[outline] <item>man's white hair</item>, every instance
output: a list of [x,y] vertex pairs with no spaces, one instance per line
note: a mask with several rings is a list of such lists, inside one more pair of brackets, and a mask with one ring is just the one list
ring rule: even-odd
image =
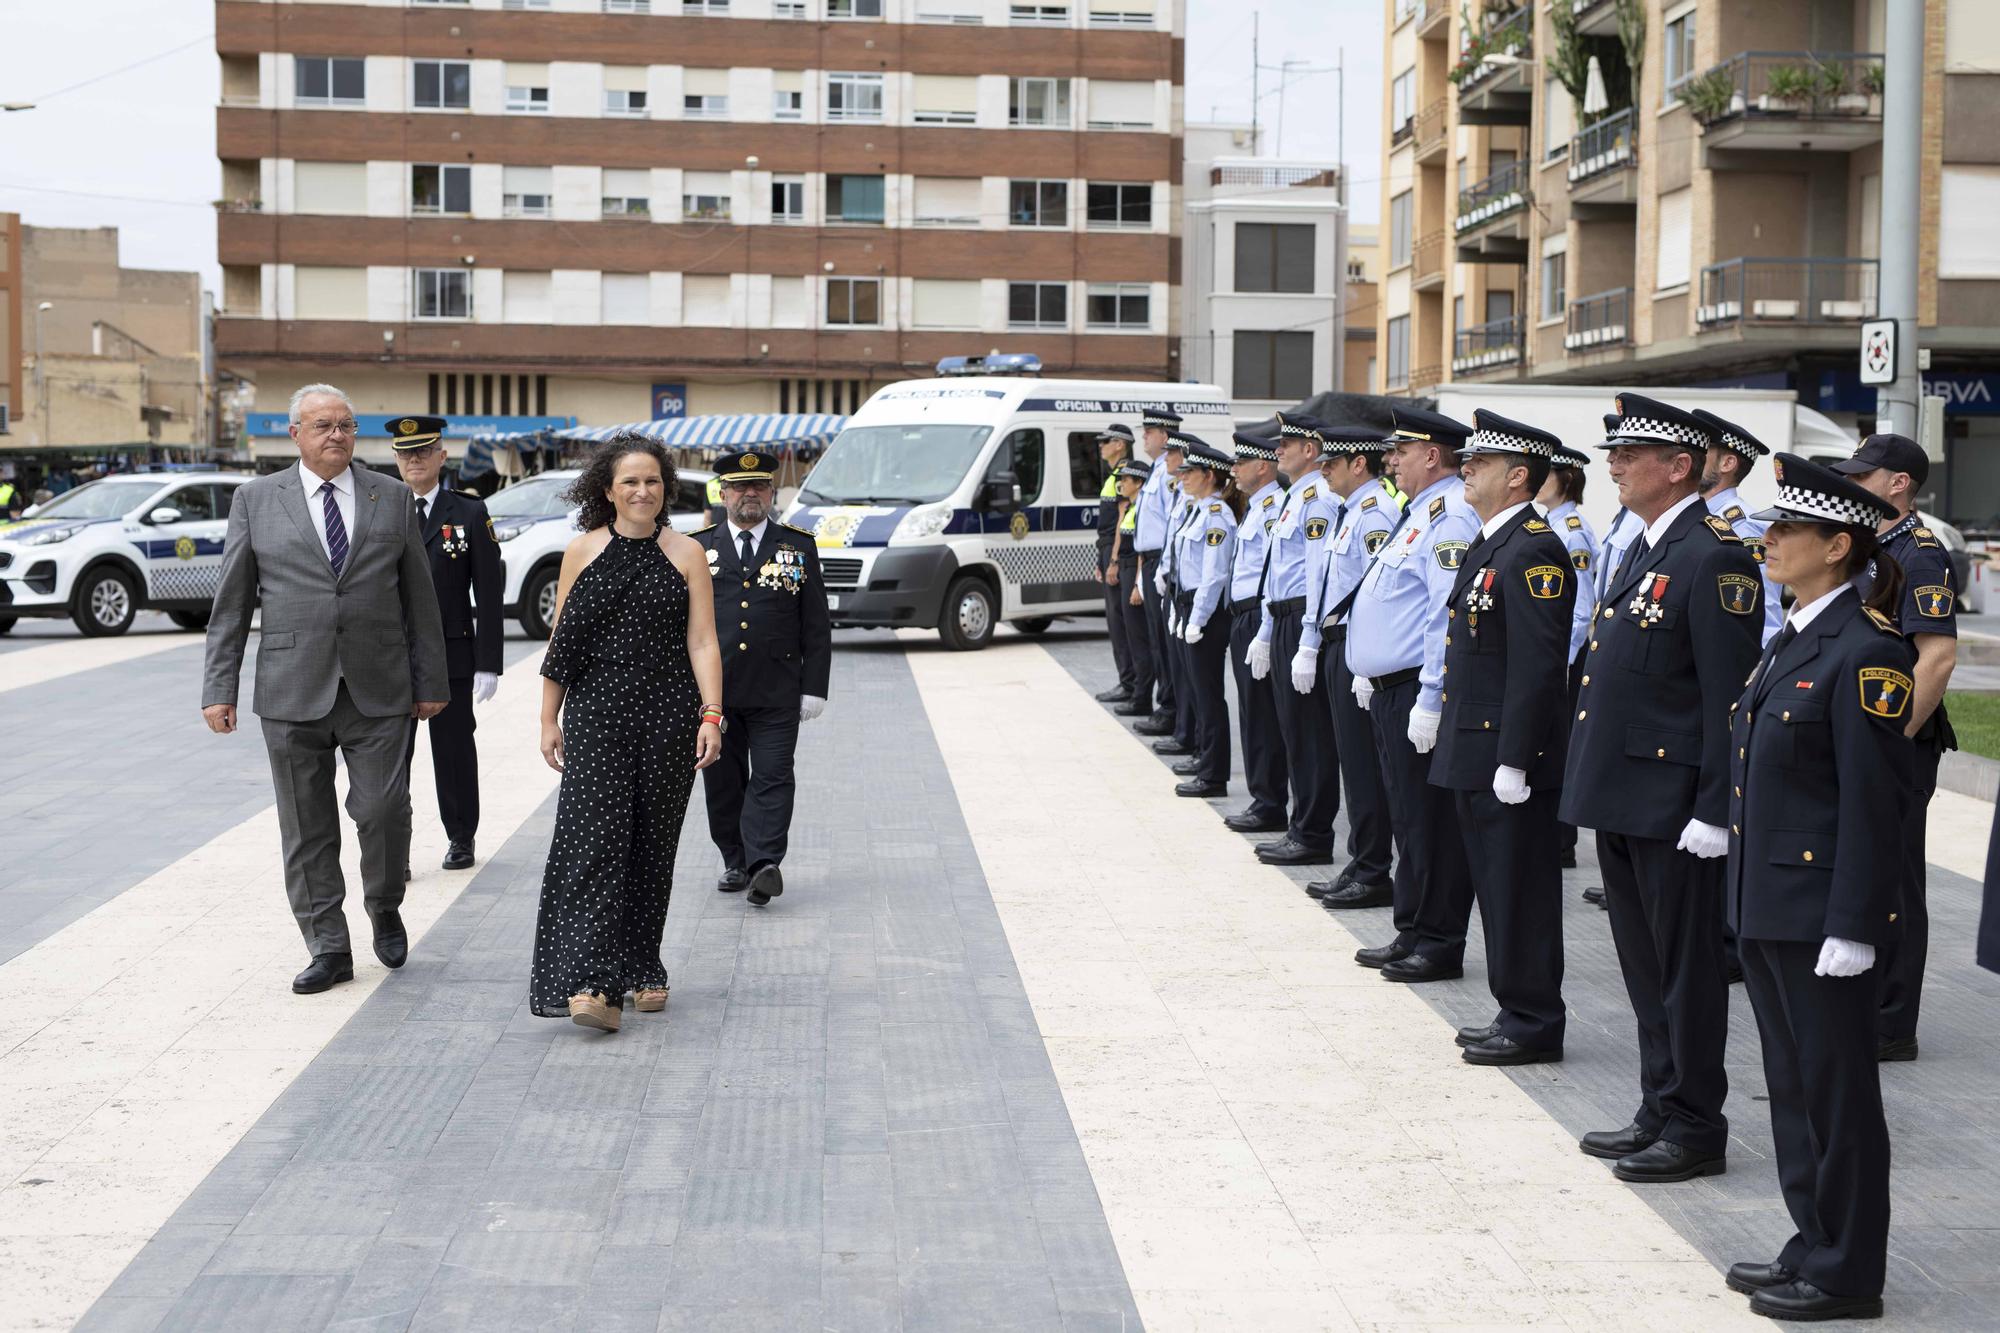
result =
[[313,383],[301,387],[295,390],[290,399],[288,417],[290,424],[299,425],[301,405],[306,398],[317,395],[324,395],[337,397],[345,404],[351,416],[354,410],[351,401],[346,393],[335,386],[324,383]]

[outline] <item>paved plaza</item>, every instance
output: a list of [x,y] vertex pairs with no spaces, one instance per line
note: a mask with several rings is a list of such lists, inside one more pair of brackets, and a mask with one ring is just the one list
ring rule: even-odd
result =
[[[608,1037],[526,1013],[526,972],[557,781],[534,748],[540,643],[511,638],[500,695],[478,713],[486,805],[475,871],[447,873],[424,748],[418,754],[410,964],[392,975],[362,955],[355,983],[309,998],[288,992],[304,956],[283,893],[268,773],[257,732],[210,737],[195,710],[202,643],[147,616],[125,639],[83,641],[65,626],[25,623],[0,642],[0,707],[8,721],[0,868],[0,1330],[1082,1330],[1451,1328],[1706,1329],[1765,1327],[1720,1280],[1729,1261],[1770,1258],[1789,1230],[1776,1185],[1754,1024],[1740,989],[1730,996],[1730,1173],[1681,1185],[1629,1188],[1574,1148],[1577,1133],[1627,1121],[1635,1091],[1634,1034],[1604,916],[1575,893],[1598,880],[1588,849],[1565,894],[1567,1061],[1514,1071],[1458,1062],[1451,1027],[1491,1017],[1476,929],[1463,981],[1389,986],[1348,956],[1389,936],[1387,910],[1330,916],[1297,891],[1308,876],[1262,865],[1216,815],[1242,803],[1177,800],[1166,766],[1089,696],[1111,679],[1103,634],[1085,623],[955,656],[929,635],[839,634],[830,711],[802,731],[799,804],[783,897],[761,912],[720,893],[696,784],[667,926],[670,1005]],[[1943,792],[1930,829],[1933,947],[1919,1062],[1883,1069],[1895,1158],[1887,1329],[2000,1329],[2000,1063],[1990,1043],[2000,981],[1970,963],[1990,805]]]

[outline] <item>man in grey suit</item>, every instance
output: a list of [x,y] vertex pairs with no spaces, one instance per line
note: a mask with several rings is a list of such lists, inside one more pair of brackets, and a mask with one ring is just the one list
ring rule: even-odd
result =
[[299,449],[300,464],[243,484],[234,495],[206,649],[202,713],[212,732],[234,732],[239,678],[251,617],[261,604],[263,616],[254,695],[276,789],[288,897],[313,961],[292,983],[296,994],[316,993],[353,978],[334,782],[335,750],[345,757],[349,775],[348,812],[356,824],[365,902],[379,960],[394,969],[407,958],[407,935],[400,917],[410,840],[407,745],[409,718],[427,720],[443,710],[450,698],[441,617],[410,489],[400,481],[353,463],[357,425],[345,394],[329,385],[315,383],[292,395],[289,430]]

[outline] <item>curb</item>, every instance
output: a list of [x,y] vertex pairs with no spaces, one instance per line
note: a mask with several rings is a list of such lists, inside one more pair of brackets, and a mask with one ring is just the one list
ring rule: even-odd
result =
[[1938,776],[1938,785],[1942,789],[1984,801],[1993,802],[2000,798],[2000,762],[1963,751],[1949,751],[1942,756]]

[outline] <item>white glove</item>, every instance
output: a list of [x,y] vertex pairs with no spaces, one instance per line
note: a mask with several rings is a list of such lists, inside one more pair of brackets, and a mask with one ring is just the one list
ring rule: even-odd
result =
[[1407,737],[1414,748],[1420,754],[1429,753],[1435,746],[1442,713],[1421,708],[1412,708],[1406,730]]
[[475,703],[482,704],[492,699],[497,691],[498,673],[476,671],[473,678],[473,698]]
[[1302,645],[1295,654],[1290,665],[1290,680],[1295,691],[1303,695],[1311,693],[1318,683],[1318,671],[1319,649]]
[[799,715],[802,722],[815,720],[823,714],[828,701],[822,697],[802,695],[800,699],[800,706]]
[[1677,849],[1685,851],[1701,859],[1711,859],[1725,855],[1728,849],[1728,833],[1726,829],[1691,819],[1682,832],[1677,843]]
[[1197,624],[1189,623],[1183,627],[1182,638],[1184,642],[1190,645],[1198,644],[1203,636],[1203,627]]
[[1496,770],[1493,780],[1492,789],[1497,799],[1504,804],[1513,805],[1525,802],[1531,794],[1524,770],[1507,766],[1500,766]]
[[1180,625],[1175,611],[1171,606],[1167,609],[1166,617],[1169,636],[1176,639],[1180,638]]
[[1815,968],[1815,976],[1850,977],[1859,975],[1871,969],[1875,963],[1876,948],[1871,944],[1830,937],[1824,940]]
[[1249,668],[1253,680],[1262,681],[1269,675],[1271,666],[1271,649],[1268,641],[1254,639],[1246,651],[1245,663]]
[[1163,562],[1156,570],[1153,581],[1157,592],[1162,596],[1167,595],[1167,570]]
[[1374,690],[1372,684],[1368,678],[1356,674],[1352,679],[1352,693],[1357,704],[1364,712],[1368,709]]

